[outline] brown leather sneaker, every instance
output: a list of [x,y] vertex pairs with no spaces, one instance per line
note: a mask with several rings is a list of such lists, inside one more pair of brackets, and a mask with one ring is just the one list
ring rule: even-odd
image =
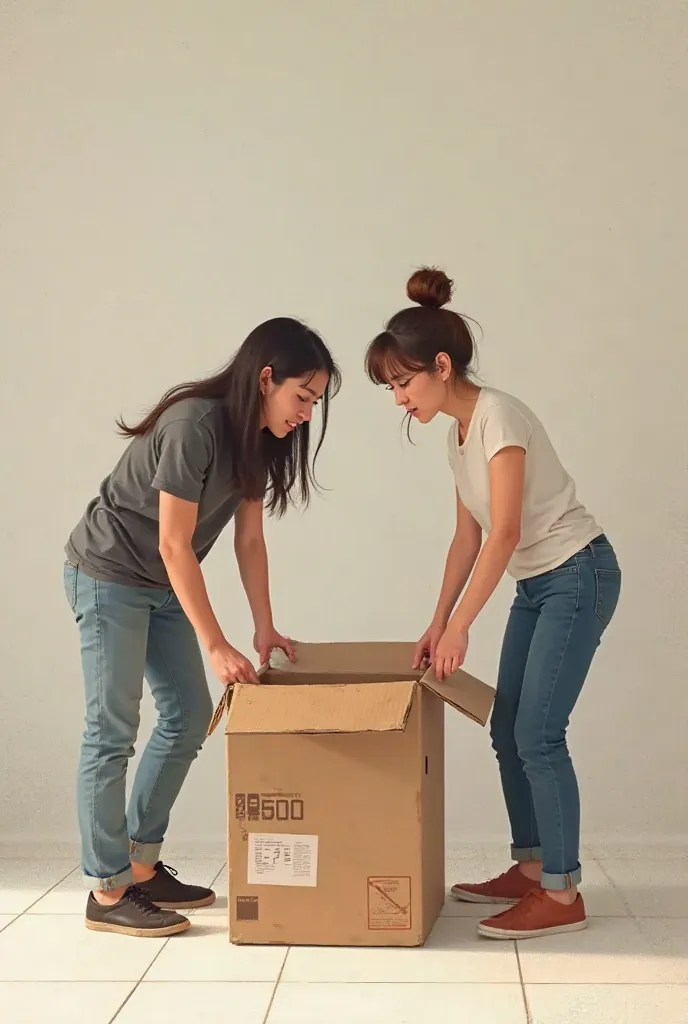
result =
[[144,891],[150,900],[160,908],[173,910],[205,907],[214,903],[216,899],[215,893],[209,888],[184,884],[177,879],[177,871],[159,861],[155,866],[155,875],[149,880],[138,883],[138,887]]
[[578,894],[574,903],[570,905],[561,904],[550,898],[544,890],[539,888],[528,893],[517,905],[501,913],[480,922],[477,929],[480,934],[489,938],[504,939],[523,939],[581,930],[587,926],[586,913],[582,896]]
[[475,884],[466,884],[460,883],[453,886],[450,891],[452,897],[459,901],[483,904],[500,904],[517,903],[528,893],[540,887],[540,883],[529,879],[519,870],[518,865],[514,864],[508,871],[487,882]]
[[118,902],[111,905],[100,904],[91,892],[88,898],[86,913],[86,927],[91,930],[117,933],[131,936],[160,938],[177,934],[190,928],[190,921],[179,914],[161,909],[151,902],[146,893],[136,886],[130,886]]

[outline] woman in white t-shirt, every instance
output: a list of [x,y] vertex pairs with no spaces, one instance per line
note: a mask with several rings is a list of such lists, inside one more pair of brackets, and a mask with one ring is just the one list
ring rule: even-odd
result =
[[506,628],[491,726],[512,833],[512,858],[517,862],[500,877],[478,884],[458,884],[451,889],[455,899],[486,904],[510,904],[514,906],[479,924],[480,934],[495,938],[522,938],[581,929],[586,925],[585,908],[577,887],[581,880],[579,856],[580,810],[577,782],[566,743],[566,728],[596,650],[617,606],[622,577],[614,551],[598,524],[577,499],[574,482],[563,467],[540,421],[521,401],[494,389],[476,386],[470,379],[475,342],[464,318],[442,307],[451,299],[452,283],[442,271],[423,268],[410,277],[406,294],[418,305],[398,312],[369,346],[365,367],[373,382],[386,385],[409,417],[426,424],[442,411],[451,418],[447,449],[457,491],[457,523],[433,620],[417,646],[415,668],[428,658],[442,679],[464,664],[470,628],[506,571],[517,581],[517,593]]

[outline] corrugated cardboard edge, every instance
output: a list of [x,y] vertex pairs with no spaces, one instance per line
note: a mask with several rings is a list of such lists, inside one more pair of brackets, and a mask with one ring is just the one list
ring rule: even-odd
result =
[[484,727],[489,719],[496,692],[492,687],[461,669],[442,682],[438,680],[433,669],[429,668],[421,680],[421,684],[453,708]]
[[224,691],[214,711],[207,730],[208,738],[216,729],[223,717],[230,704],[233,690],[233,686],[227,686]]
[[[225,712],[229,710],[233,694],[234,685],[227,685],[213,713],[207,731],[208,738],[216,729],[223,717]],[[270,667],[269,663],[258,668],[257,675],[260,678]]]

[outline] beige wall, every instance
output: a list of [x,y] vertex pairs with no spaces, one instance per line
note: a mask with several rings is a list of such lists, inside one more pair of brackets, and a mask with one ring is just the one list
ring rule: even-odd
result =
[[[61,593],[61,545],[122,446],[112,432],[115,413],[135,414],[168,385],[218,365],[257,322],[274,314],[299,314],[324,333],[345,370],[345,389],[335,404],[320,477],[331,490],[305,517],[295,514],[268,529],[277,626],[304,640],[414,639],[428,623],[452,526],[453,497],[444,451],[445,422],[418,431],[415,449],[403,444],[391,399],[363,378],[360,360],[366,343],[404,299],[405,276],[422,260],[442,264],[458,279],[458,307],[479,319],[485,331],[480,364],[484,380],[522,396],[544,419],[584,498],[616,543],[626,574],[623,601],[577,710],[570,735],[583,789],[585,833],[623,842],[688,837],[688,657],[686,201],[687,160],[686,6],[678,2],[513,0],[342,3],[296,2],[26,0],[5,6],[1,27],[2,386],[2,782],[1,837],[72,840],[75,831],[73,779],[83,716],[76,633]],[[507,837],[496,770],[486,733],[453,715],[448,718],[448,832],[454,838]],[[218,838],[224,831],[223,744],[215,736],[198,761],[174,817],[174,836],[186,841]],[[207,565],[213,599],[231,640],[248,650],[251,630],[227,536]],[[467,667],[492,681],[511,588],[505,584],[474,628]]]

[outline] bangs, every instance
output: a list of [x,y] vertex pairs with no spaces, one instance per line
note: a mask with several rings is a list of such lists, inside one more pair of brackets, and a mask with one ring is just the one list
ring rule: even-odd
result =
[[390,332],[383,332],[374,339],[367,351],[365,361],[365,369],[368,377],[375,385],[388,385],[400,378],[426,369],[426,365],[411,358],[403,353],[395,337]]

